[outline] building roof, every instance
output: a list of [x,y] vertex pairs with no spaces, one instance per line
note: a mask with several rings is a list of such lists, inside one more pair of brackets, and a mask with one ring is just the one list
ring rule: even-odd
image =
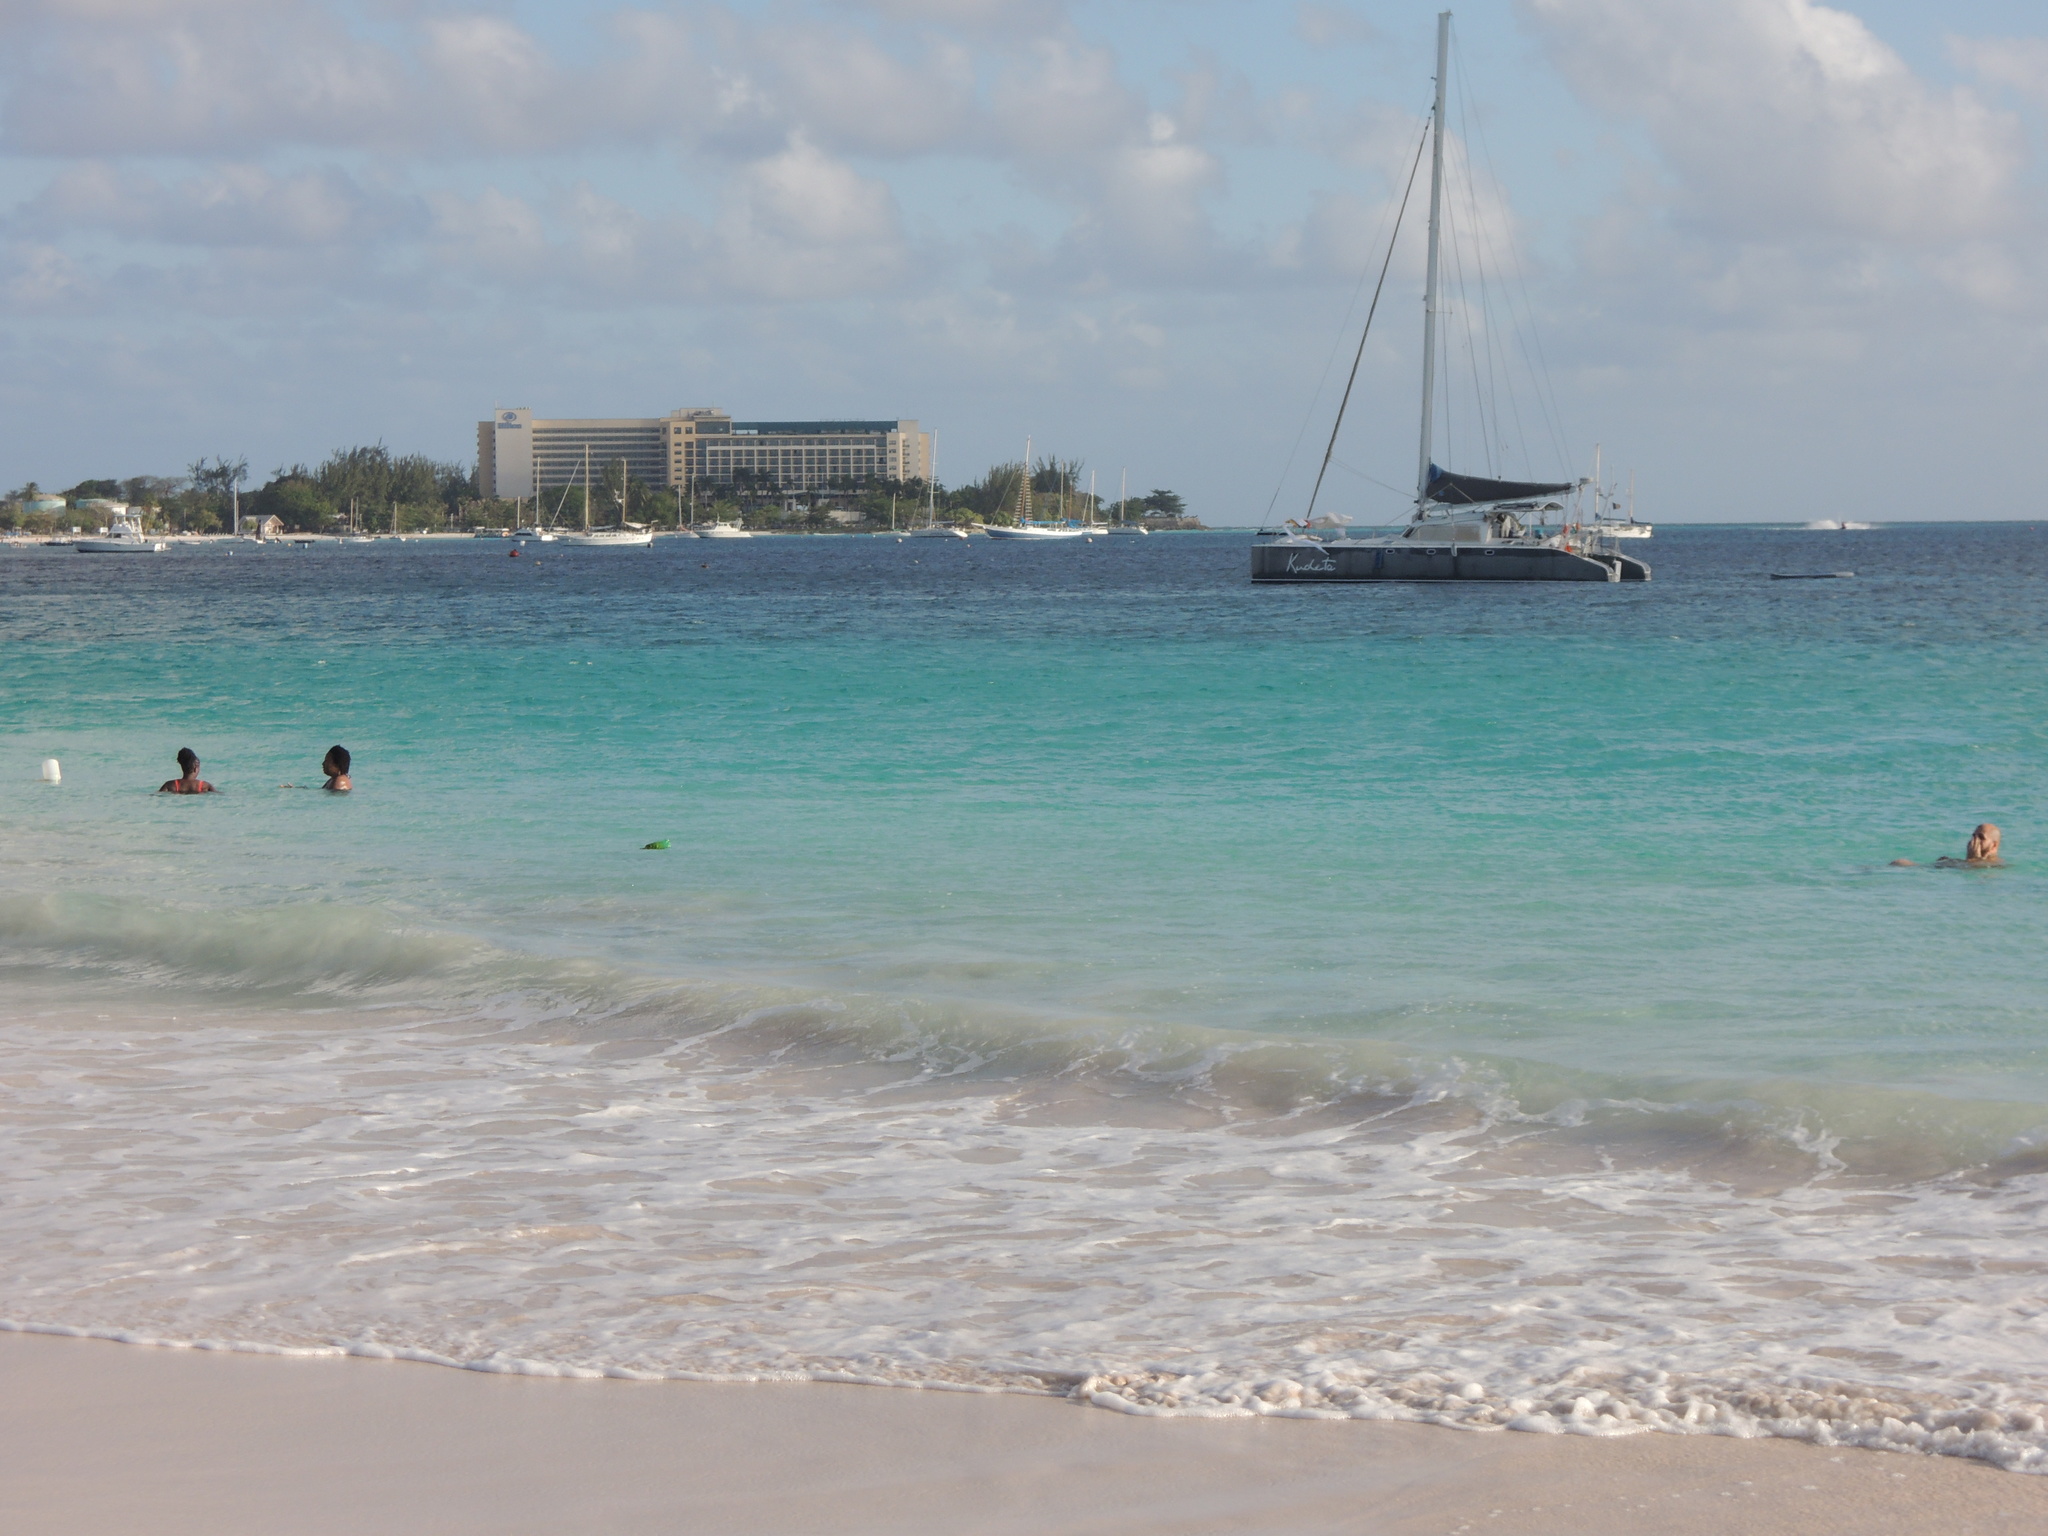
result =
[[736,432],[749,432],[795,434],[843,433],[885,433],[897,431],[899,421],[824,420],[820,421],[734,421],[731,428]]

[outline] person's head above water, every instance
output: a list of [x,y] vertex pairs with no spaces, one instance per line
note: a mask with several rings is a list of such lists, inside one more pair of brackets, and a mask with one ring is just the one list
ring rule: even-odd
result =
[[1972,863],[2000,863],[1999,853],[2002,835],[1999,826],[1987,822],[1975,827],[1966,847],[1965,860]]
[[183,775],[179,778],[166,781],[160,786],[159,793],[211,793],[214,787],[199,777],[200,760],[189,746],[178,750],[176,758]]
[[329,776],[323,787],[331,791],[347,793],[352,787],[348,776],[351,764],[351,755],[345,747],[337,744],[330,748],[323,759],[321,770]]

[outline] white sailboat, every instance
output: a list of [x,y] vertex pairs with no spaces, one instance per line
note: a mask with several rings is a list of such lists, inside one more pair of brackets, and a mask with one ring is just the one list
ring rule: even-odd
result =
[[582,530],[563,533],[558,536],[558,541],[573,547],[600,548],[643,547],[652,545],[653,535],[650,529],[630,527],[625,521],[626,503],[626,461],[621,460],[622,477],[620,490],[614,493],[620,512],[620,523],[614,527],[592,528],[590,520],[590,505],[592,489],[588,443],[584,445],[584,526]]
[[[1643,561],[1622,554],[1595,526],[1569,526],[1545,535],[1536,520],[1563,507],[1551,499],[1579,491],[1587,482],[1512,481],[1445,470],[1432,461],[1444,203],[1445,115],[1451,12],[1439,13],[1434,101],[1428,129],[1432,166],[1423,334],[1422,401],[1414,510],[1400,532],[1359,538],[1314,516],[1314,504],[1330,464],[1364,351],[1362,336],[1305,516],[1277,532],[1262,529],[1251,550],[1250,577],[1260,583],[1476,580],[1535,581],[1648,581],[1651,569]],[[1398,214],[1379,281],[1383,287],[1401,224]],[[1368,334],[1381,290],[1376,290],[1364,331]]]
[[1596,444],[1593,484],[1596,500],[1596,518],[1586,527],[1597,535],[1613,539],[1637,539],[1653,537],[1653,525],[1636,521],[1635,515],[1634,474],[1630,473],[1627,505],[1625,515],[1615,515],[1624,511],[1619,503],[1608,496],[1600,478],[1600,446]]
[[1105,531],[1113,535],[1148,535],[1150,531],[1141,524],[1132,524],[1127,521],[1128,489],[1128,473],[1127,468],[1120,472],[1120,488],[1117,518]]
[[936,429],[933,433],[932,460],[927,477],[928,505],[926,522],[908,530],[906,536],[912,538],[966,539],[970,537],[966,530],[954,525],[940,525],[936,518],[936,482],[938,455],[938,434]]
[[985,524],[983,530],[991,539],[1044,541],[1077,539],[1084,536],[1084,529],[1031,522],[1031,489],[1033,440],[1027,436],[1026,454],[1021,475],[1019,498],[1019,520],[1015,525]]

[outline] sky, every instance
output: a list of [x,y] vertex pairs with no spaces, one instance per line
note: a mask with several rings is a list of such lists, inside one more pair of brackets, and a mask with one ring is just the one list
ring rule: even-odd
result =
[[[1375,0],[792,0],[700,6],[289,0],[0,0],[0,484],[177,473],[199,456],[247,457],[255,478],[356,442],[471,462],[477,421],[503,405],[551,416],[649,416],[709,404],[746,418],[913,418],[939,433],[939,477],[956,483],[1035,448],[1087,463],[1104,495],[1170,486],[1216,526],[1299,512],[1315,474],[1430,96],[1436,7]],[[1456,9],[1448,154],[1455,256],[1438,458],[1466,470],[1577,476],[1601,459],[1648,520],[1935,519],[2042,515],[2032,477],[2048,406],[2048,9],[2016,0],[1475,0]],[[1320,507],[1376,523],[1398,515],[1415,472],[1422,264],[1418,202],[1406,216]]]

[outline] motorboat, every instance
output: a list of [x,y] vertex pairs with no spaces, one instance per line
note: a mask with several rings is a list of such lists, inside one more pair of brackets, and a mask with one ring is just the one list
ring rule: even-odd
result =
[[908,530],[904,537],[919,538],[966,539],[970,537],[968,531],[955,525],[930,524]]
[[79,553],[102,554],[163,553],[168,547],[165,541],[152,538],[144,532],[139,518],[124,510],[114,516],[110,526],[103,536],[81,537],[71,542]]
[[710,524],[694,530],[699,537],[709,539],[748,539],[754,535],[736,522],[715,521]]

